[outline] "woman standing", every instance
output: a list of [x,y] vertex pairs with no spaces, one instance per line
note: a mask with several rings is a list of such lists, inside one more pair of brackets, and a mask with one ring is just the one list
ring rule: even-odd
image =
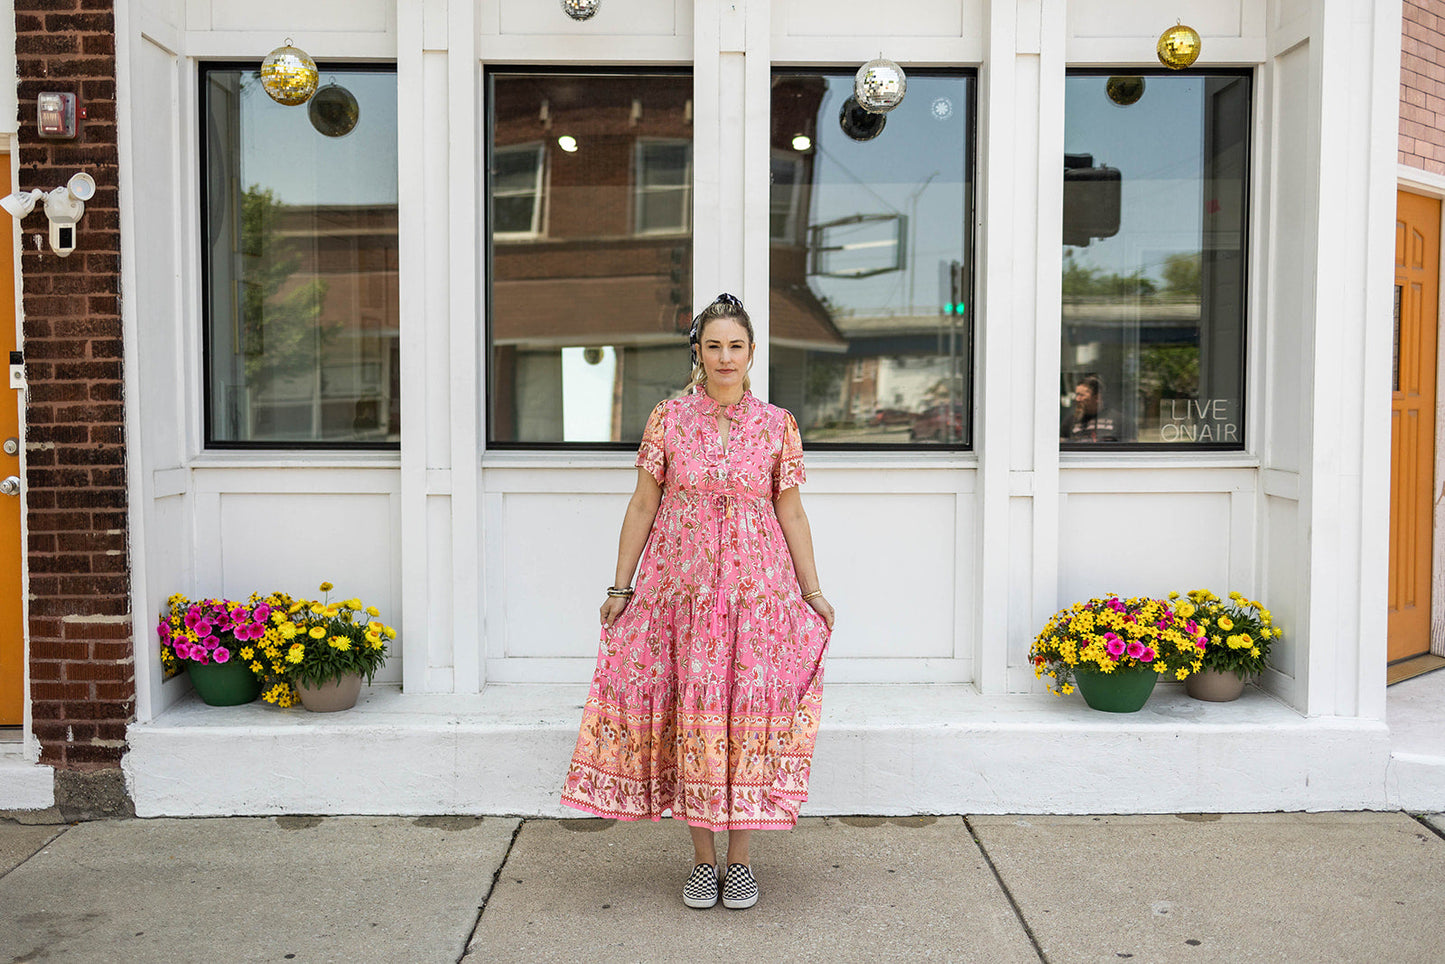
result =
[[[693,376],[686,395],[659,403],[649,417],[637,459],[638,480],[621,529],[615,582],[601,608],[602,638],[596,669],[561,801],[605,818],[659,820],[666,809],[689,824],[696,858],[682,895],[689,908],[712,907],[721,895],[726,907],[740,909],[756,904],[758,889],[749,867],[751,830],[793,827],[806,792],[820,714],[823,658],[835,617],[816,576],[810,530],[797,487],[805,480],[799,431],[791,413],[758,400],[747,388],[755,347],[752,324],[739,299],[724,293],[696,317],[692,326]],[[728,830],[727,875],[719,875],[713,833]]]

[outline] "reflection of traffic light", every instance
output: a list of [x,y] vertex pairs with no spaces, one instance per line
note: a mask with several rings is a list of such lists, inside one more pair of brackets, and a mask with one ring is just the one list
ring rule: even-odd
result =
[[1080,247],[1086,246],[1094,239],[1111,237],[1117,234],[1120,226],[1121,174],[1118,169],[1105,166],[1093,167],[1093,156],[1089,154],[1064,154],[1063,219],[1063,244]]
[[946,292],[942,307],[942,313],[947,316],[957,315],[962,316],[965,312],[963,280],[963,267],[961,262],[955,260],[942,265],[946,276]]

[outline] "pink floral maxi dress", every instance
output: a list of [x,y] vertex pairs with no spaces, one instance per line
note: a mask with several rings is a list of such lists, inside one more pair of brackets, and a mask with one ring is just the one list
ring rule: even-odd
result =
[[717,830],[792,827],[807,795],[812,754],[820,718],[823,660],[830,632],[822,618],[804,600],[772,501],[785,489],[804,482],[801,440],[793,415],[748,394],[724,411],[731,422],[726,450],[715,419],[719,406],[701,388],[681,398],[663,401],[651,413],[636,461],[662,485],[662,499],[640,561],[632,600],[601,641],[597,663],[561,802],[604,817],[659,820],[665,810],[693,825]]

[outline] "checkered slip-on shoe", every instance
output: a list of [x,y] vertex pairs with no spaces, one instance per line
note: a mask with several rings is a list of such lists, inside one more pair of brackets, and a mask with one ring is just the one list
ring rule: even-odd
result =
[[700,863],[694,867],[683,888],[683,901],[689,908],[700,909],[712,908],[717,902],[719,897],[718,868],[712,864]]
[[759,891],[755,880],[748,865],[735,863],[729,865],[722,886],[722,900],[725,907],[731,909],[744,909],[752,907],[757,902]]

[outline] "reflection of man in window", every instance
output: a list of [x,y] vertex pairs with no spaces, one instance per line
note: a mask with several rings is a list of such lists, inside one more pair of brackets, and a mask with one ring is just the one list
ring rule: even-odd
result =
[[1075,387],[1074,405],[1061,422],[1060,431],[1061,442],[1077,443],[1133,441],[1133,430],[1116,409],[1104,406],[1103,383],[1097,375],[1090,374],[1083,377]]

